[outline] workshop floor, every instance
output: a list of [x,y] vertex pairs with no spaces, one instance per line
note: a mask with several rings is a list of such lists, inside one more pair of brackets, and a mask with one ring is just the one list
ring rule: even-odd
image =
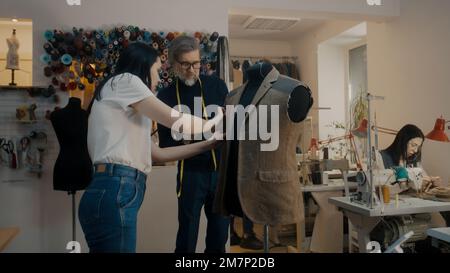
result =
[[[278,231],[279,235],[276,237],[272,234],[270,234],[269,239],[269,253],[287,253],[296,252],[296,236],[294,230],[295,226],[287,226],[283,227]],[[264,253],[264,249],[258,250],[253,250],[241,248],[238,244],[230,247],[230,253]],[[263,241],[263,225],[254,224],[254,231],[256,236],[259,240]],[[235,221],[235,230],[240,237],[243,233],[242,223],[242,219],[236,216]],[[307,249],[308,241],[306,240],[302,249]],[[279,239],[279,246],[275,246],[275,241]]]

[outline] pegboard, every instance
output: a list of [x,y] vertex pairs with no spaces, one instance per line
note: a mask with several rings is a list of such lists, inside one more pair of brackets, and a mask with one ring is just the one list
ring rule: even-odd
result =
[[[23,153],[19,152],[20,141],[23,137],[28,136],[33,132],[43,132],[47,135],[47,139],[45,149],[41,154],[42,172],[47,174],[53,171],[53,166],[59,152],[59,145],[57,139],[50,121],[45,119],[46,110],[54,110],[56,103],[50,98],[46,98],[42,96],[31,97],[26,90],[8,90],[0,89],[0,137],[13,141],[15,154],[18,158]],[[1,154],[3,159],[0,163],[0,183],[10,183],[35,181],[40,179],[37,173],[29,171],[22,160],[23,156],[19,158],[19,164],[17,169],[10,168],[5,160],[6,156],[5,151],[1,149]],[[16,118],[16,109],[23,105],[30,105],[35,103],[37,107],[35,111],[36,119],[35,123],[21,122]],[[67,100],[64,95],[58,95],[63,102]],[[39,145],[42,145],[42,141]]]
[[74,27],[68,31],[53,29],[46,30],[43,34],[45,41],[43,48],[46,52],[38,58],[44,66],[43,71],[44,75],[49,78],[49,84],[62,91],[85,91],[87,83],[96,86],[114,72],[116,63],[122,51],[131,43],[140,42],[151,46],[157,51],[162,63],[160,75],[161,81],[156,92],[168,86],[173,80],[175,76],[168,60],[168,53],[172,42],[176,37],[186,35],[194,37],[199,42],[201,61],[200,74],[210,74],[215,73],[218,59],[217,55],[219,36],[218,32],[209,33],[197,32],[191,33],[169,32],[154,32],[137,26],[123,25],[104,29],[86,29]]

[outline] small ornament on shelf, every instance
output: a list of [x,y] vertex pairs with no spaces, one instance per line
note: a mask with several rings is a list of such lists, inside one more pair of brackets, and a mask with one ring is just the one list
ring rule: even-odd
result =
[[28,123],[36,123],[37,121],[35,110],[37,109],[37,105],[36,104],[32,104],[30,105],[25,105],[19,106],[16,110],[16,117],[19,122]]

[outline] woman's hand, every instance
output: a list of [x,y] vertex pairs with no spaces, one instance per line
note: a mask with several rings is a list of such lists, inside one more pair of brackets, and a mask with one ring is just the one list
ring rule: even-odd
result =
[[205,145],[205,149],[208,150],[216,149],[217,148],[221,145],[223,144],[224,140],[211,138],[211,139],[203,141]]
[[194,156],[210,150],[215,149],[223,143],[221,139],[210,138],[210,139],[203,141],[184,145],[164,148],[160,148],[157,144],[152,141],[152,145],[151,149],[152,159],[154,162],[161,163],[180,160],[190,158]]
[[191,136],[199,134],[212,133],[211,129],[216,127],[216,124],[221,124],[224,118],[224,114],[220,106],[218,107],[215,117],[208,121],[199,117],[185,113],[181,113],[167,105],[154,96],[149,97],[131,105],[135,110],[155,121],[184,135]]

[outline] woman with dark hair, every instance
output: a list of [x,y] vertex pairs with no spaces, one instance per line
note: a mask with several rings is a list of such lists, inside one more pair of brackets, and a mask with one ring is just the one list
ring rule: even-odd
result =
[[[421,161],[421,150],[425,138],[423,132],[415,125],[408,124],[402,127],[398,132],[392,144],[387,149],[380,151],[384,166],[386,169],[400,166],[405,168],[418,167],[422,168]],[[422,188],[426,188],[430,182],[434,186],[441,186],[442,182],[440,177],[431,177],[426,175],[425,171],[423,171],[424,174]]]
[[412,167],[417,167],[421,160],[421,150],[424,139],[424,134],[417,126],[408,124],[401,128],[397,134],[395,138],[393,143],[387,148],[381,152],[382,157],[385,168],[390,168],[395,166]]
[[[401,167],[408,168],[417,167],[422,168],[423,175],[421,188],[419,189],[424,192],[427,188],[436,187],[441,187],[443,184],[440,177],[432,177],[427,175],[421,164],[421,150],[425,138],[423,132],[415,125],[408,124],[401,128],[398,132],[392,144],[387,148],[380,152],[385,168]],[[450,216],[447,212],[442,212],[443,219],[439,215],[439,213],[430,213],[431,218],[430,222],[433,227],[443,227],[443,220],[449,224]],[[429,241],[423,241],[416,244],[416,250],[420,252],[425,251],[429,251],[432,249]],[[406,186],[402,187],[399,183],[401,192],[410,189]]]
[[211,132],[212,125],[222,121],[223,115],[221,109],[217,109],[216,116],[207,123],[203,119],[176,111],[159,100],[152,92],[158,84],[161,64],[157,51],[151,47],[141,43],[132,43],[122,52],[113,73],[100,84],[95,91],[89,110],[88,133],[88,147],[90,156],[94,165],[94,177],[82,197],[79,207],[79,218],[90,252],[135,252],[136,240],[137,215],[144,197],[147,175],[151,172],[152,161],[163,162],[185,159],[214,148],[218,142],[214,139],[178,147],[160,148],[151,141],[152,119],[170,128],[182,127],[183,134],[192,135]]

